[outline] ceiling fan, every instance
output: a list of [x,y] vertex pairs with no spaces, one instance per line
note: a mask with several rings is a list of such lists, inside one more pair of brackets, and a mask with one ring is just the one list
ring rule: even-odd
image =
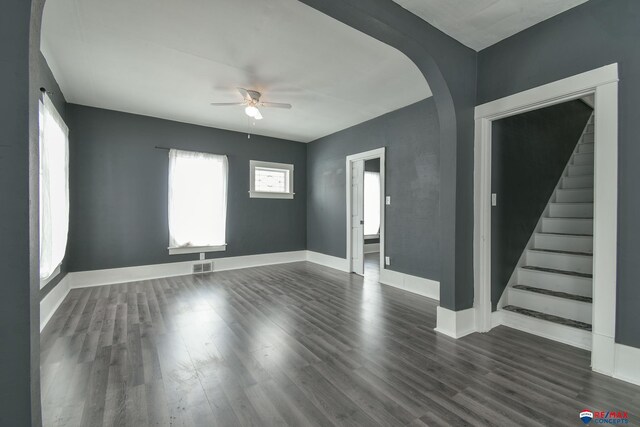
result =
[[246,115],[257,120],[264,119],[258,107],[291,109],[293,105],[285,103],[264,102],[260,100],[262,94],[258,91],[243,89],[245,88],[236,88],[243,97],[243,102],[227,103],[211,103],[212,106],[246,106],[245,111]]

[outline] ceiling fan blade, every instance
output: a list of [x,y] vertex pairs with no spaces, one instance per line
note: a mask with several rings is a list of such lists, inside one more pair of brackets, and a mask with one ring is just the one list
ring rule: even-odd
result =
[[260,102],[260,106],[268,108],[274,108],[291,109],[292,105],[287,103],[283,103],[265,102]]
[[238,106],[245,105],[245,102],[235,102],[231,103],[210,103],[211,106]]

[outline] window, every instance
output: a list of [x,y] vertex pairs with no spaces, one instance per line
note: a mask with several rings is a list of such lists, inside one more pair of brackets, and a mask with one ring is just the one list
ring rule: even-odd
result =
[[42,287],[60,271],[60,265],[64,258],[68,239],[69,217],[69,160],[68,129],[49,97],[45,94],[39,105],[39,189],[40,251],[40,274]]
[[379,236],[380,228],[380,204],[381,200],[380,177],[380,172],[371,172],[365,171],[364,178],[364,233],[365,237]]
[[250,198],[270,198],[293,199],[295,193],[293,191],[293,165],[288,164],[265,162],[250,160]]
[[226,156],[171,149],[169,153],[169,187],[168,192],[169,210],[168,214],[169,224],[169,254],[198,253],[216,251],[222,251],[226,249],[226,225],[228,162]]

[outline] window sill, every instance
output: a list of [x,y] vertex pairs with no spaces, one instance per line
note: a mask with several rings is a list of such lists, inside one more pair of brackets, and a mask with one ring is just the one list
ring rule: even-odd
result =
[[170,255],[191,254],[196,253],[217,252],[222,251],[226,251],[226,244],[222,245],[212,246],[196,246],[180,247],[168,248],[169,252],[169,256]]
[[293,199],[295,193],[288,193],[266,192],[262,192],[250,191],[249,194],[250,194],[250,198],[260,198],[281,199]]

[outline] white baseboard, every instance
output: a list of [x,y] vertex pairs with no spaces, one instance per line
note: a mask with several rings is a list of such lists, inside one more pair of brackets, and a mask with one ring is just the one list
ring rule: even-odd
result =
[[613,377],[633,384],[640,385],[640,364],[637,362],[640,361],[640,348],[631,347],[620,344],[615,344],[615,366],[613,374]]
[[306,260],[314,263],[345,272],[349,272],[348,261],[346,258],[341,258],[328,255],[312,251],[306,251]]
[[372,253],[380,252],[380,243],[365,243],[364,246],[364,252],[365,254]]
[[592,344],[592,336],[591,332],[585,331],[516,313],[507,311],[496,311],[491,314],[492,327],[502,325],[525,332],[542,337],[587,350],[591,350]]
[[403,290],[417,294],[439,301],[440,291],[440,282],[406,274],[387,269],[381,268],[379,279],[380,283],[386,284]]
[[458,311],[454,311],[438,306],[437,309],[437,326],[435,331],[457,339],[463,337],[476,331],[476,327],[475,316],[476,312],[475,308]]
[[55,312],[65,299],[70,290],[69,281],[66,276],[40,301],[40,331],[41,333],[48,322],[49,322]]

